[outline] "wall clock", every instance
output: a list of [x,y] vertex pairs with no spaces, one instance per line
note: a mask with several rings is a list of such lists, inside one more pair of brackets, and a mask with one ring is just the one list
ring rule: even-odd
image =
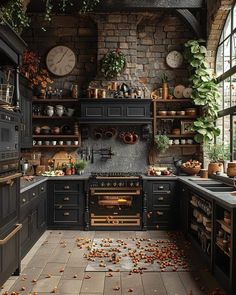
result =
[[183,56],[181,52],[177,51],[173,50],[175,51],[171,51],[167,54],[166,59],[166,61],[167,65],[171,68],[178,68],[182,65],[183,61]]
[[75,54],[69,47],[61,45],[59,45],[54,47],[47,53],[46,60],[46,65],[49,71],[53,74],[57,76],[64,76],[70,73],[74,68],[76,64],[76,56]]

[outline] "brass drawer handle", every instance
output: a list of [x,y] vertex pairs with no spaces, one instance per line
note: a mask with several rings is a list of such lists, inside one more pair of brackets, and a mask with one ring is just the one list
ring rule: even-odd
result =
[[68,186],[64,186],[65,191],[66,190],[69,190],[70,188],[70,186],[66,185]]
[[163,197],[159,197],[158,200],[159,201],[163,201],[165,199]]
[[62,200],[67,201],[71,200],[70,199],[69,197],[66,197]]
[[67,216],[71,215],[70,214],[69,212],[66,212],[62,215]]
[[14,230],[10,233],[9,234],[9,235],[4,238],[5,239],[0,240],[0,245],[3,245],[7,243],[9,239],[10,240],[22,227],[22,224],[16,224],[16,226]]
[[157,211],[157,215],[162,216],[164,215],[164,212],[162,211]]
[[23,197],[22,202],[25,203],[26,201],[25,197],[24,199]]
[[41,187],[41,191],[44,191],[44,187]]
[[164,188],[164,186],[159,186],[158,188],[159,190],[163,190]]

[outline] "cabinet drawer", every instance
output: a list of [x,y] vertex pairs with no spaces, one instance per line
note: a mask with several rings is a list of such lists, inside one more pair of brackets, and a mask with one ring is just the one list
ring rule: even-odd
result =
[[64,192],[66,193],[55,193],[55,197],[54,202],[55,204],[72,205],[78,205],[79,203],[79,196],[78,192],[77,194],[68,193]]
[[153,183],[152,186],[152,193],[156,193],[162,191],[170,192],[172,187],[171,184],[172,183],[165,183],[155,182],[157,183]]
[[148,216],[148,223],[152,223],[156,224],[165,222],[166,223],[171,223],[172,219],[172,212],[171,208],[167,207],[168,208],[164,208],[160,207],[162,208],[157,208],[149,211]]
[[43,183],[39,185],[38,184],[38,189],[39,195],[44,194],[42,193],[46,193],[47,183],[45,182]]
[[60,191],[77,192],[79,191],[79,185],[77,181],[73,182],[67,181],[69,182],[62,181],[60,182],[54,183],[54,190],[55,192],[59,191],[60,193]]
[[152,204],[155,209],[158,206],[167,205],[171,205],[173,197],[171,194],[167,193],[161,193],[161,192],[157,194],[153,194],[152,197]]
[[62,222],[77,223],[79,220],[79,213],[77,209],[64,209],[66,208],[59,209],[55,208],[54,218],[54,222]]
[[25,192],[20,194],[20,207],[24,207],[23,206],[28,204],[29,202],[29,192],[27,191]]
[[28,191],[29,197],[29,201],[30,201],[38,197],[38,186],[35,186],[35,187],[31,189]]

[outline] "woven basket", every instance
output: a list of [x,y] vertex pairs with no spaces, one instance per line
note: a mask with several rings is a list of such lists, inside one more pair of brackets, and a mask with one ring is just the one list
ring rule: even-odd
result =
[[199,165],[200,166],[196,166],[192,168],[193,167],[187,167],[181,166],[181,170],[185,173],[189,175],[196,175],[200,172],[201,166]]

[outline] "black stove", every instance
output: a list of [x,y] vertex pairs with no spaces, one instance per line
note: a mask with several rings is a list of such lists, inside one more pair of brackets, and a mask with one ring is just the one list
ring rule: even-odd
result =
[[91,175],[92,178],[105,177],[103,178],[108,177],[130,177],[128,178],[133,177],[137,177],[141,178],[141,174],[143,173],[139,172],[92,172]]

